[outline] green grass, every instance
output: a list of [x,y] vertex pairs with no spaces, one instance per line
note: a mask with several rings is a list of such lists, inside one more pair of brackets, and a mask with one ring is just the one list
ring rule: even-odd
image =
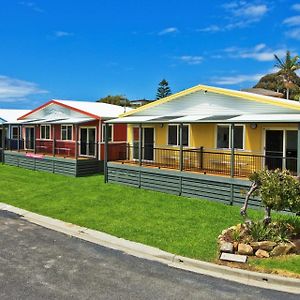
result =
[[[79,225],[106,232],[119,237],[153,246],[177,254],[207,261],[214,261],[217,257],[217,248],[216,239],[222,230],[243,221],[239,214],[239,207],[230,206],[210,201],[175,196],[162,193],[113,184],[103,184],[103,176],[94,176],[82,178],[74,178],[40,172],[36,172],[0,164],[0,201],[22,208]],[[290,264],[272,261],[272,265],[265,261],[264,267],[287,269],[300,274],[300,258],[293,259]],[[257,219],[262,217],[263,211],[249,210],[250,218]]]

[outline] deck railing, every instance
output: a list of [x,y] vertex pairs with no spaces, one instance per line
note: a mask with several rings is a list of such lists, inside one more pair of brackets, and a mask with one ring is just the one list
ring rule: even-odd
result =
[[195,149],[184,149],[182,153],[182,163],[180,157],[180,150],[169,148],[158,148],[150,146],[145,146],[141,147],[142,156],[140,160],[139,155],[140,150],[138,144],[134,145],[125,144],[118,148],[118,152],[114,154],[113,159],[108,156],[108,161],[113,160],[118,160],[122,163],[138,164],[144,166],[179,170],[182,168],[183,171],[198,172],[206,174],[215,174],[228,176],[233,175],[237,177],[246,177],[255,171],[266,169],[287,169],[295,176],[297,172],[297,157],[284,157],[280,156],[276,153],[267,156],[259,154],[235,152],[233,162],[231,160],[231,153],[227,151],[223,151],[215,149],[211,150],[207,150],[203,148]]

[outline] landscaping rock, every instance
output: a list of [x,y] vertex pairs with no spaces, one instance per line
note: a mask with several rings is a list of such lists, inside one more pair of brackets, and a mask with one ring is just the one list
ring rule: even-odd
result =
[[270,252],[270,256],[277,256],[286,255],[286,254],[294,252],[296,248],[295,246],[296,245],[292,243],[286,244],[282,243],[278,245]]
[[269,258],[270,255],[269,254],[267,251],[260,249],[258,249],[255,254],[256,257],[261,258]]
[[233,244],[229,242],[224,242],[220,244],[220,252],[231,253],[233,253]]
[[295,245],[295,252],[296,254],[300,254],[300,239],[295,239],[297,240],[293,240],[293,244]]
[[242,255],[246,255],[250,256],[253,255],[253,248],[249,245],[241,243],[238,246],[238,254]]
[[268,241],[262,241],[260,242],[254,242],[250,243],[251,247],[255,250],[262,249],[260,250],[271,251],[277,244],[276,242]]

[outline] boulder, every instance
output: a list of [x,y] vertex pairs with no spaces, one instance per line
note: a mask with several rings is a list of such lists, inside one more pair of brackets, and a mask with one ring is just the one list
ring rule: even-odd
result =
[[278,243],[271,241],[262,241],[260,242],[254,242],[250,243],[251,247],[255,250],[262,249],[260,250],[271,251],[277,244]]
[[231,253],[233,253],[233,244],[229,242],[224,242],[220,244],[220,252]]
[[276,256],[285,255],[294,252],[296,248],[294,244],[292,243],[282,243],[278,245],[270,252],[270,256]]
[[259,249],[255,252],[255,256],[259,258],[268,258],[270,256],[268,252],[264,250],[260,249]]
[[238,254],[242,255],[246,255],[250,256],[253,255],[253,248],[249,245],[241,243],[238,246]]

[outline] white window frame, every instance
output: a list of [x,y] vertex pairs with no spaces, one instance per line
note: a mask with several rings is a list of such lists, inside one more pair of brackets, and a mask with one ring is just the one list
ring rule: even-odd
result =
[[[40,125],[40,140],[51,140],[52,136],[52,126],[48,124],[42,124],[44,125]],[[42,135],[42,127],[49,127],[49,138],[43,138]],[[45,133],[46,135],[46,130]]]
[[[19,140],[20,138],[20,131],[18,126],[12,126],[11,129],[11,139],[14,140]],[[17,133],[17,138],[14,137],[13,132],[14,129],[17,129],[18,135]]]
[[[167,129],[167,138],[166,145],[170,147],[178,147],[180,146],[180,142],[178,138],[179,136],[179,130],[180,124],[168,124]],[[177,128],[177,145],[170,145],[169,142],[169,126],[176,126]],[[190,145],[190,137],[191,133],[190,128],[190,124],[183,124],[183,126],[187,126],[188,128],[188,145],[183,145],[183,147],[189,147]]]
[[[231,125],[229,124],[216,124],[215,131],[215,148],[217,149],[226,150],[230,150],[232,146],[231,145],[231,136],[232,132],[231,129]],[[218,147],[218,128],[219,126],[226,127],[228,127],[229,131],[229,147],[227,148],[222,148]],[[245,149],[245,138],[246,128],[245,124],[238,124],[233,126],[238,127],[242,127],[243,129],[243,139],[242,144],[243,142],[243,148],[234,148],[239,151],[244,151]]]
[[[105,138],[104,133],[106,124],[102,124],[101,129],[101,142],[103,143],[105,142]],[[111,127],[111,140],[108,142],[113,142],[114,140],[114,124],[109,124],[107,125]]]
[[[73,141],[73,126],[72,124],[63,124],[65,125],[61,125],[61,134],[60,138],[61,136],[61,141]],[[71,139],[63,139],[63,133],[62,135],[63,131],[63,127],[70,127],[72,128],[71,131]],[[66,136],[67,138],[68,129],[66,132]]]
[[[97,127],[95,126],[80,126],[79,129],[79,145],[81,144],[81,129],[95,129],[95,155],[86,155],[81,153],[81,147],[79,146],[79,156],[86,157],[96,157],[97,153]],[[89,143],[89,141],[86,142]]]

